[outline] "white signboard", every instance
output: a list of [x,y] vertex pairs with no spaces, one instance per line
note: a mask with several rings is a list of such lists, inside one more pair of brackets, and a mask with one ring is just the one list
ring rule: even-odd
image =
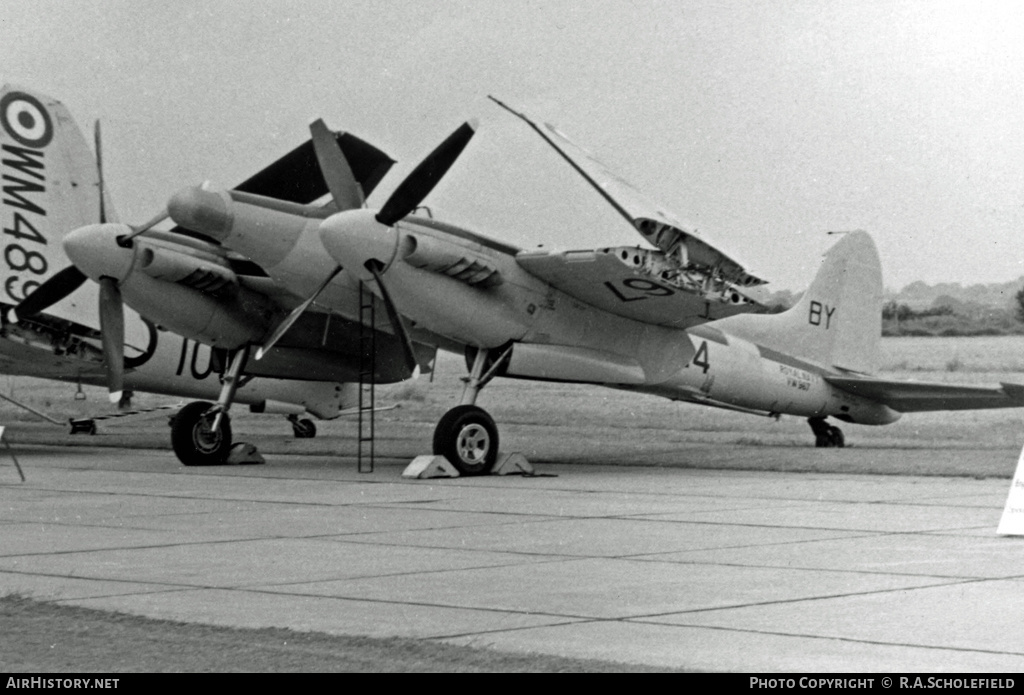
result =
[[1021,453],[1011,484],[1004,510],[997,531],[998,535],[1024,535],[1024,448]]

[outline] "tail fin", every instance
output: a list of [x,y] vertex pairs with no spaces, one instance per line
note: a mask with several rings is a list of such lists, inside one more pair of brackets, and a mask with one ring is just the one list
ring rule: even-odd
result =
[[849,232],[825,254],[823,263],[811,285],[794,307],[778,315],[739,315],[716,321],[713,325],[759,345],[825,366],[869,374],[876,370],[881,330],[882,278],[879,257],[873,241],[865,231]]
[[[65,106],[52,98],[25,88],[7,84],[0,91],[0,222],[4,232],[0,237],[0,303],[16,305],[47,279],[71,265],[60,242],[67,233],[84,225],[99,222],[100,192],[96,160],[86,140]],[[83,313],[95,314],[95,290],[86,289],[93,283],[87,283],[83,289],[49,309],[46,313],[73,320],[80,319]]]

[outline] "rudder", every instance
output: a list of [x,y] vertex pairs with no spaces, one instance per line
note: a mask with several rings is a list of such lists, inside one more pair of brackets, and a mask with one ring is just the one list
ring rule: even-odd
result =
[[[0,89],[0,175],[3,179],[0,200],[0,221],[4,232],[0,241],[0,300],[3,304],[16,305],[46,280],[70,264],[60,242],[65,235],[76,228],[99,221],[99,181],[96,161],[86,140],[67,109],[61,102],[33,90],[9,84]],[[95,313],[95,291],[90,284],[47,310],[48,314],[73,319],[85,312]]]

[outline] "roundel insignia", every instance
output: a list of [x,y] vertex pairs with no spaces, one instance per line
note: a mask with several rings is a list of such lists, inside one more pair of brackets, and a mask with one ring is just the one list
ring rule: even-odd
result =
[[139,354],[135,356],[124,356],[123,362],[126,369],[135,369],[143,365],[150,360],[155,353],[158,341],[158,335],[156,327],[152,322],[143,317],[139,316],[148,330],[148,342],[146,348]]
[[0,124],[7,133],[24,146],[38,150],[49,144],[53,136],[53,125],[49,114],[41,102],[31,95],[21,92],[11,92],[0,98]]

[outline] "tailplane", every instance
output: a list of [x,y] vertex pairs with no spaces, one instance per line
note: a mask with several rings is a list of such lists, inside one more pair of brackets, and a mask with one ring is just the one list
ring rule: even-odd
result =
[[716,321],[712,325],[756,344],[828,367],[863,373],[876,371],[881,330],[882,280],[880,261],[874,242],[865,231],[847,232],[841,240],[826,252],[823,263],[811,285],[794,307],[778,315],[739,315]]
[[[71,230],[100,221],[100,187],[96,160],[85,138],[65,106],[52,98],[29,89],[7,84],[0,91],[0,178],[2,185],[0,217],[4,233],[0,239],[0,277],[0,304],[17,305],[45,281],[71,264],[60,242]],[[96,309],[95,289],[87,282],[82,289],[47,310],[48,314],[71,320],[81,320],[84,315],[94,316]]]

